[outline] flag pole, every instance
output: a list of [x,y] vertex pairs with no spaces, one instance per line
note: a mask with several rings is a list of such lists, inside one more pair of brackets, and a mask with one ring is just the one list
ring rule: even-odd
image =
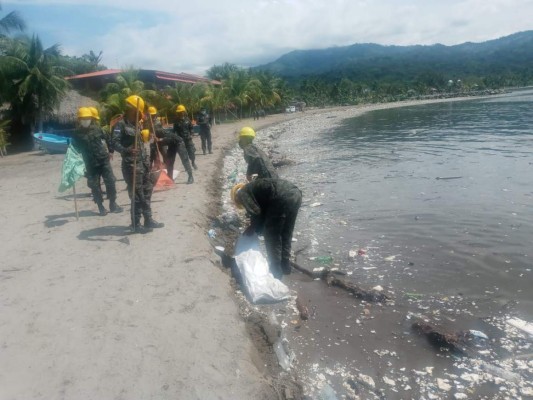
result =
[[140,98],[137,98],[135,125],[134,150],[135,151],[133,167],[132,192],[131,204],[132,224],[133,230],[137,229],[136,228],[135,211],[136,184],[136,174],[137,156],[136,152],[137,150],[138,130],[139,110]]
[[76,218],[77,222],[79,220],[79,216],[77,200],[76,191],[75,182],[73,185],[73,192],[74,200],[75,210]]

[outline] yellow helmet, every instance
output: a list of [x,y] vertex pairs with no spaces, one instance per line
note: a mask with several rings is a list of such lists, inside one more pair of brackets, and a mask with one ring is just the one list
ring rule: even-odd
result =
[[243,208],[242,204],[237,200],[237,195],[238,191],[242,189],[246,184],[244,183],[239,183],[235,185],[232,187],[230,194],[232,200],[237,207],[241,209]]
[[254,130],[250,127],[243,127],[240,132],[239,134],[239,138],[246,137],[256,138],[255,137],[256,135]]
[[81,118],[92,118],[92,114],[89,108],[87,107],[82,107],[78,109],[77,117],[80,119]]
[[157,110],[154,106],[150,106],[149,108],[148,106],[148,112],[150,115],[154,115],[157,114]]
[[126,98],[126,103],[134,108],[138,107],[138,111],[143,114],[145,105],[144,101],[140,96],[136,95],[132,95]]
[[88,107],[88,108],[90,111],[93,118],[99,121],[100,120],[99,113],[97,109],[98,108],[92,107]]
[[177,113],[182,112],[186,112],[186,110],[185,106],[184,106],[181,104],[177,106],[176,111]]
[[147,143],[150,139],[150,133],[149,129],[143,129],[141,132],[141,136],[144,143]]

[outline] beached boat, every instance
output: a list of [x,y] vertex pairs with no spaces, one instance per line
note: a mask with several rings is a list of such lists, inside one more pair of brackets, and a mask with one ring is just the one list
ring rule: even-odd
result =
[[70,143],[70,138],[48,133],[38,132],[33,134],[34,139],[35,147],[49,153],[66,153],[68,147]]

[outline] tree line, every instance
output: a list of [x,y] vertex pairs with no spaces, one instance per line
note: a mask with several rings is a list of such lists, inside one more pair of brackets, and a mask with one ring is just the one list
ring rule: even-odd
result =
[[[108,125],[125,109],[125,99],[132,94],[140,95],[157,108],[161,115],[172,119],[177,104],[185,104],[192,119],[202,107],[208,108],[217,121],[250,117],[256,111],[263,110],[267,113],[283,112],[286,106],[297,102],[308,106],[353,105],[363,103],[383,102],[440,95],[459,95],[490,89],[531,84],[533,72],[529,67],[521,72],[511,69],[503,69],[489,75],[460,74],[455,62],[453,74],[446,73],[446,68],[427,65],[421,70],[418,66],[415,73],[408,62],[401,68],[387,64],[386,60],[365,63],[363,68],[346,65],[339,70],[305,75],[305,65],[298,74],[284,78],[265,68],[243,68],[231,63],[213,66],[205,73],[214,83],[176,83],[162,87],[139,80],[137,68],[129,67],[97,93],[83,93],[98,101],[103,126]],[[66,77],[106,69],[101,63],[103,53],[90,52],[80,57],[63,55],[58,43],[45,49],[38,35],[25,35],[26,25],[16,11],[0,18],[0,138],[0,143],[7,143],[7,134],[11,134],[10,142],[31,145],[31,133],[42,129],[45,122],[53,122],[55,112],[71,86]]]

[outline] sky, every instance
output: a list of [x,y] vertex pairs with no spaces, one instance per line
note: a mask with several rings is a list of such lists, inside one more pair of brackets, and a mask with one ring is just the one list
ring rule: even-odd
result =
[[268,63],[293,50],[317,49],[361,43],[376,43],[384,45],[428,45],[439,43],[446,45],[491,40],[517,32],[533,29],[533,0],[196,0],[190,1],[174,0],[1,0],[0,18],[11,11],[18,11],[28,24],[27,34],[38,34],[45,47],[58,43],[65,55],[80,56],[92,50],[96,53],[103,52],[102,64],[110,68],[124,68],[131,67],[178,73],[183,72],[203,75],[210,67],[227,62],[245,67]]

